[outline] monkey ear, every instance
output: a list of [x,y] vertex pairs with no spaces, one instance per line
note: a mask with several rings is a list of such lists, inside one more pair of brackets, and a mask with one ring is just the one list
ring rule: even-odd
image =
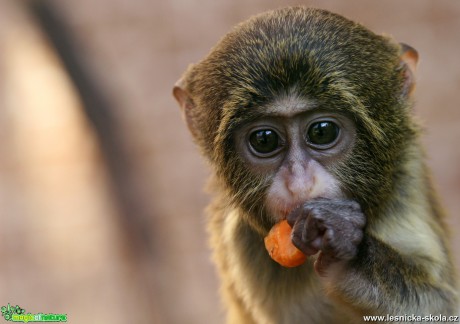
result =
[[417,66],[419,56],[416,50],[410,46],[404,43],[400,43],[401,48],[400,53],[401,66],[404,77],[404,82],[402,94],[405,97],[409,97],[412,93],[415,87],[415,73]]
[[185,84],[184,77],[183,77],[177,81],[173,88],[173,95],[177,101],[181,109],[182,115],[187,124],[190,131],[194,137],[197,137],[195,123],[193,117],[193,111],[195,107],[191,97],[185,89]]

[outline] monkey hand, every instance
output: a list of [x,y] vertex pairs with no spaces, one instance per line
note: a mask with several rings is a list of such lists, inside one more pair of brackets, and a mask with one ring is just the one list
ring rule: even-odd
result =
[[313,255],[320,251],[314,266],[316,273],[321,276],[326,276],[325,272],[331,264],[338,262],[347,261],[353,259],[356,255],[358,251],[358,247],[363,237],[363,230],[366,220],[360,206],[356,201],[335,199],[317,198],[304,203],[287,216],[288,223],[292,226],[292,241],[295,246],[308,256]]

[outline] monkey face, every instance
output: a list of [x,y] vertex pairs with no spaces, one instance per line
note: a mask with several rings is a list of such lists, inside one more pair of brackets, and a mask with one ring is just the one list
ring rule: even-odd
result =
[[354,122],[345,115],[325,109],[318,102],[302,100],[296,97],[288,96],[261,108],[264,112],[264,116],[247,122],[237,129],[234,136],[237,152],[250,172],[266,179],[269,183],[264,204],[266,213],[271,222],[277,222],[285,217],[295,208],[306,201],[316,197],[333,198],[342,198],[344,194],[339,182],[329,169],[342,160],[350,153],[354,145],[356,133]]
[[411,80],[401,67],[401,46],[387,38],[373,33],[360,25],[328,12],[295,8],[282,10],[274,17],[271,13],[255,17],[238,26],[221,40],[206,58],[189,68],[174,89],[174,94],[180,105],[195,140],[214,169],[216,177],[225,188],[230,199],[229,203],[244,209],[250,221],[260,227],[268,228],[292,209],[304,201],[317,197],[338,197],[345,196],[355,199],[368,215],[378,214],[369,209],[379,208],[390,195],[395,180],[401,172],[398,168],[406,157],[401,154],[415,139],[417,131],[410,117],[408,94],[412,90]]

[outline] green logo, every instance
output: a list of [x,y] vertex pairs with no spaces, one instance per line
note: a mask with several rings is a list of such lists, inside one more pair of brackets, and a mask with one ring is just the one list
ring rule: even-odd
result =
[[25,313],[25,309],[22,308],[17,305],[13,307],[9,304],[6,306],[1,306],[1,313],[5,320],[15,322],[21,322],[25,323],[30,322],[67,322],[67,314],[54,314],[50,313],[46,314],[40,313],[37,314]]

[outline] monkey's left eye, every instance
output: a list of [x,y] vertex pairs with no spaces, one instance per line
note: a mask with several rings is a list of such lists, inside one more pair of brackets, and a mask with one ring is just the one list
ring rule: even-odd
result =
[[319,121],[321,122],[316,122],[310,125],[307,131],[307,141],[312,144],[322,146],[326,145],[331,144],[336,140],[339,134],[339,127],[334,123],[330,121]]
[[280,146],[280,139],[277,133],[270,129],[264,129],[262,130],[258,130],[251,133],[249,139],[249,143],[252,148],[255,152],[260,154],[265,155],[275,152]]

